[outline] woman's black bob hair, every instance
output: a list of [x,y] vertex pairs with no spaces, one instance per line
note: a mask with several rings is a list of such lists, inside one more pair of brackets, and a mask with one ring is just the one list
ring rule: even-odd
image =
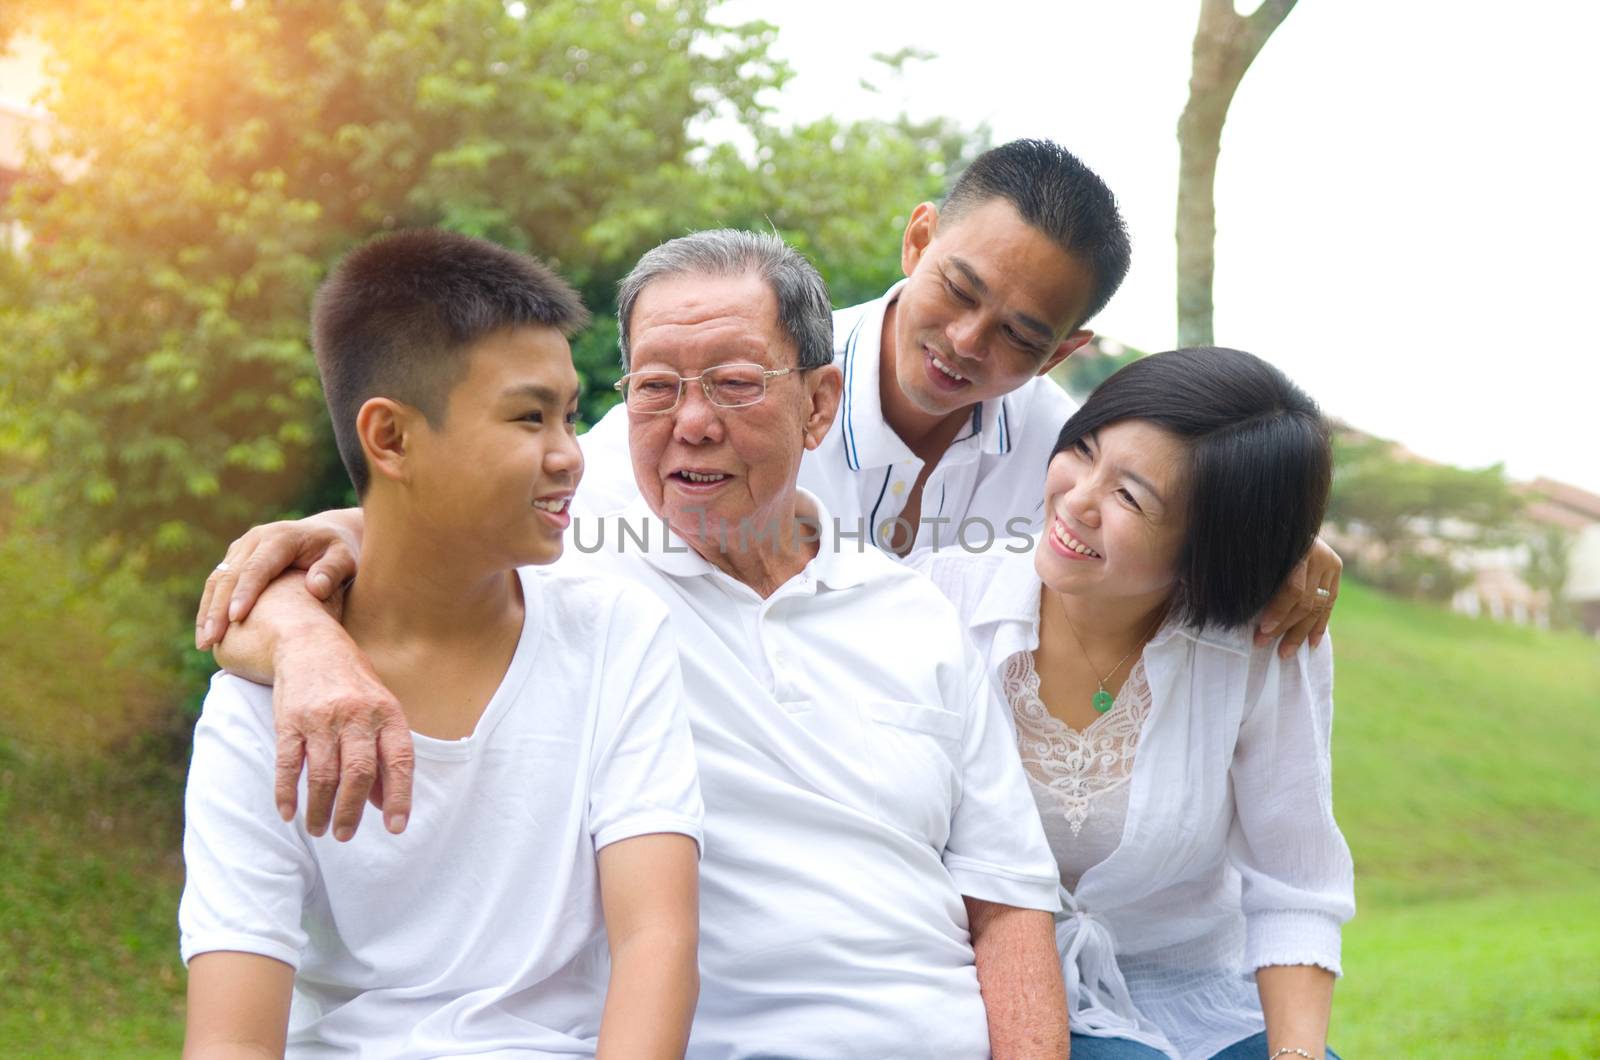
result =
[[1202,346],[1155,354],[1131,362],[1100,385],[1061,430],[1051,458],[1107,426],[1129,420],[1146,420],[1177,437],[1188,453],[1183,479],[1187,519],[1170,616],[1191,627],[1239,628],[1251,623],[1309,549],[1322,522],[1330,488],[1332,461],[1329,428],[1315,402],[1276,368],[1252,354],[1232,349]]

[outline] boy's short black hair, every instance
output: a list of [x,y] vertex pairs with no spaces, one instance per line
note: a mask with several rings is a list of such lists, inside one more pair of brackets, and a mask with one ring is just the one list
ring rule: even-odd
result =
[[1146,356],[1125,366],[1099,386],[1060,432],[1052,458],[1084,437],[1116,422],[1143,419],[1177,436],[1187,451],[1185,478],[1187,525],[1178,561],[1178,581],[1171,612],[1178,621],[1196,627],[1238,628],[1252,622],[1310,547],[1323,520],[1331,482],[1332,459],[1329,427],[1314,401],[1279,370],[1251,353],[1205,346]]
[[1102,311],[1125,278],[1131,262],[1131,246],[1127,228],[1111,191],[1101,179],[1073,154],[1051,141],[1022,138],[993,148],[979,155],[958,178],[941,209],[941,221],[954,221],[992,199],[1002,198],[1011,203],[1026,223],[1038,230],[1086,266],[1094,276],[1095,288],[1076,328]]
[[588,322],[588,314],[574,289],[538,260],[480,239],[441,230],[412,230],[376,238],[347,254],[320,288],[313,311],[313,344],[339,452],[359,496],[364,496],[371,478],[356,430],[356,415],[367,400],[382,396],[414,406],[436,427],[442,423],[451,390],[463,376],[468,360],[461,355],[474,343],[501,328],[548,325],[569,336]]

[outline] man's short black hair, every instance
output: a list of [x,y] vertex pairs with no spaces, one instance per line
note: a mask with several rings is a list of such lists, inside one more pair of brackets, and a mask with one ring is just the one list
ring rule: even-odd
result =
[[1322,522],[1330,490],[1332,461],[1329,429],[1315,402],[1275,367],[1255,356],[1233,349],[1204,347],[1155,354],[1130,363],[1099,386],[1061,431],[1051,458],[1091,433],[1121,421],[1145,420],[1175,435],[1188,452],[1183,483],[1188,521],[1178,561],[1178,581],[1171,612],[1178,621],[1196,627],[1238,628],[1252,622],[1308,550]]
[[386,397],[416,407],[435,428],[442,423],[451,391],[464,375],[468,360],[462,355],[472,344],[498,330],[518,326],[549,326],[569,336],[589,319],[577,292],[538,260],[480,239],[441,230],[413,230],[377,238],[347,254],[319,290],[313,312],[313,345],[340,455],[359,496],[364,496],[371,478],[356,430],[357,412],[372,397]]
[[1101,179],[1074,155],[1053,142],[1035,139],[1020,139],[993,148],[979,155],[958,178],[941,209],[941,221],[954,221],[994,198],[1007,200],[1028,224],[1047,236],[1090,270],[1096,283],[1090,300],[1075,327],[1080,327],[1104,308],[1126,277],[1132,256],[1128,232],[1111,191]]

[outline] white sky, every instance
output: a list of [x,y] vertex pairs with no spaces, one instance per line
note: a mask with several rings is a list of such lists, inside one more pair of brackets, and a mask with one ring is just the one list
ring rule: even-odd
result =
[[[1216,339],[1267,356],[1319,398],[1328,412],[1433,458],[1472,467],[1503,461],[1517,478],[1547,475],[1600,492],[1600,345],[1587,319],[1600,279],[1600,97],[1600,7],[1585,0],[1301,0],[1248,72],[1229,113],[1217,179]],[[916,0],[729,0],[718,18],[761,17],[779,26],[777,50],[798,72],[776,103],[785,118],[947,114],[968,124],[987,120],[997,142],[1028,134],[1056,139],[1083,157],[1117,192],[1132,229],[1135,254],[1130,278],[1095,325],[1106,334],[1151,351],[1174,345],[1176,123],[1186,98],[1197,0]],[[910,45],[938,53],[885,97],[863,92],[857,79],[878,76],[869,54]]]

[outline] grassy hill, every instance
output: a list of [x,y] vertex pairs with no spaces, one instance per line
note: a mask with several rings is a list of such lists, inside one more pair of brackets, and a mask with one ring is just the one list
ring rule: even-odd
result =
[[[1357,859],[1359,914],[1346,933],[1345,977],[1336,994],[1333,1043],[1347,1057],[1600,1057],[1600,789],[1592,765],[1600,739],[1600,645],[1582,638],[1471,620],[1348,586],[1337,613],[1336,807]],[[0,1037],[9,1056],[152,1056],[173,1054],[180,1039],[182,982],[172,928],[180,880],[173,781],[158,774],[128,776],[105,763],[64,767],[58,755],[0,738],[0,945]],[[33,636],[26,657],[0,640],[0,673],[70,673],[101,651],[87,631],[83,640],[55,645]],[[56,680],[53,703],[30,699],[27,716],[74,715]],[[27,681],[5,683],[0,710],[8,718]],[[23,613],[0,605],[0,617]]]
[[1336,683],[1335,776],[1337,813],[1356,857],[1359,913],[1346,932],[1346,977],[1336,993],[1334,1041],[1347,1056],[1466,1057],[1600,1057],[1600,788],[1593,765],[1600,738],[1600,646],[1588,639],[1480,621],[1400,602],[1354,585],[1341,597],[1335,628]]

